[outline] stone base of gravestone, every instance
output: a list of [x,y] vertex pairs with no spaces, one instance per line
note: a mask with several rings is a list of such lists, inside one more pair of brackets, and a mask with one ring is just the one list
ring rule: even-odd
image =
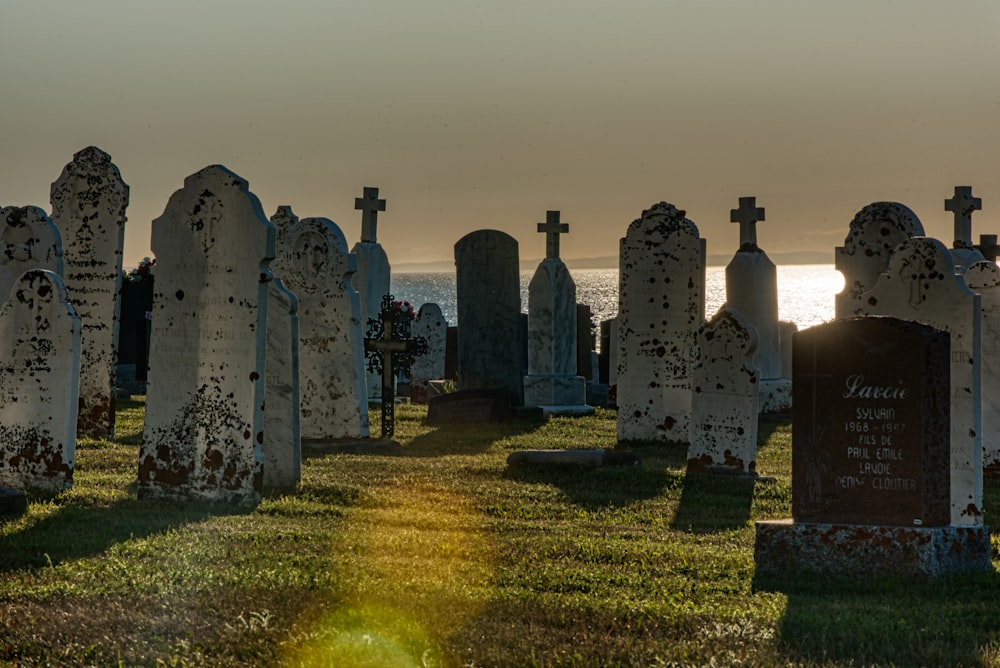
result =
[[22,491],[0,486],[0,517],[7,517],[20,515],[26,512],[27,508],[27,499],[26,494]]
[[120,364],[117,366],[116,385],[118,390],[131,395],[146,395],[146,382],[137,379],[137,364]]
[[761,414],[770,414],[790,411],[792,407],[792,381],[782,378],[776,379],[762,379],[759,383],[759,398],[760,404],[759,409]]
[[458,391],[430,398],[428,402],[427,422],[434,425],[458,423],[499,422],[511,417],[510,396],[505,390],[478,389]]
[[755,545],[755,566],[757,575],[793,575],[798,573],[813,572],[841,576],[893,576],[898,574],[937,577],[958,573],[979,573],[992,571],[989,528],[960,526],[923,527],[812,523],[779,520],[757,522]]
[[602,449],[545,449],[543,450],[526,450],[516,451],[510,454],[507,459],[508,466],[514,468],[531,466],[542,467],[566,467],[586,469],[610,466],[641,466],[641,459],[633,452]]
[[[586,406],[586,379],[581,376],[569,376],[546,375],[532,376],[524,376],[524,396],[525,406],[538,406],[543,408],[547,415],[584,415],[593,413],[593,407]],[[563,409],[560,413],[555,411],[557,407]]]

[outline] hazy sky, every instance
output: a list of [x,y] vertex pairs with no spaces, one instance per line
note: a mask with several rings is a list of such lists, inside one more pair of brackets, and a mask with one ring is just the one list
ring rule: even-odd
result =
[[800,250],[829,251],[842,242],[854,213],[873,200],[898,200],[915,210],[929,234],[951,243],[953,216],[942,207],[956,185],[972,185],[984,208],[973,217],[973,234],[1000,232],[1000,2],[993,0],[817,0],[691,1],[581,0],[404,0],[76,1],[0,0],[2,93],[0,204],[49,206],[49,187],[76,151],[93,144],[110,153],[132,190],[126,232],[126,268],[149,253],[150,224],[188,174],[218,162],[247,179],[269,217],[279,204],[290,204],[299,216],[327,216],[339,224],[351,245],[360,238],[360,214],[353,207],[364,186],[378,186],[388,205],[379,222],[379,238],[393,263],[453,259],[453,243],[472,229],[499,228],[519,239],[521,259],[544,257],[545,239],[535,231],[548,209],[559,209],[571,232],[560,243],[564,259],[614,255],[629,223],[656,201],[666,200],[685,210],[707,240],[709,254],[735,252],[740,236],[728,216],[740,195],[754,195],[768,213],[758,228],[759,245],[772,254]]

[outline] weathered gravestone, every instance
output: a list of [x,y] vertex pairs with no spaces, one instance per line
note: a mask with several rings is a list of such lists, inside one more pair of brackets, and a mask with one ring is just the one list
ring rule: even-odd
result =
[[425,404],[432,394],[427,382],[445,379],[446,343],[448,325],[438,304],[434,303],[426,303],[421,306],[411,327],[411,335],[422,338],[427,342],[427,352],[413,361],[410,370],[410,398]]
[[980,234],[980,242],[976,247],[984,257],[985,261],[996,262],[1000,248],[1000,244],[998,244],[998,235],[994,234]]
[[791,407],[792,393],[791,382],[782,376],[781,359],[781,332],[778,313],[777,271],[775,265],[757,244],[756,223],[765,220],[765,210],[756,206],[755,197],[739,197],[739,209],[731,210],[731,222],[740,224],[740,247],[726,268],[726,306],[739,312],[757,331],[759,341],[754,359],[760,375],[759,393],[761,413],[772,413],[786,410]]
[[0,308],[0,409],[0,485],[16,488],[55,492],[71,487],[74,472],[77,410],[80,364],[80,320],[68,300],[67,293],[59,276],[50,271],[35,269],[24,273],[6,296],[7,300]]
[[299,390],[299,360],[298,301],[294,294],[285,288],[280,278],[274,278],[269,285],[267,338],[263,462],[263,484],[265,488],[289,489],[297,486],[301,476],[301,412]]
[[981,298],[968,288],[963,277],[956,274],[952,256],[942,242],[926,237],[914,237],[903,242],[893,253],[886,271],[872,289],[862,295],[860,315],[883,315],[921,322],[949,332],[951,336],[950,400],[952,525],[982,525],[982,463],[981,336]]
[[685,212],[666,202],[659,202],[630,225],[620,245],[620,292],[618,321],[617,436],[619,440],[653,440],[684,443],[688,442],[691,412],[691,357],[697,331],[704,319],[705,271],[705,241],[700,238],[696,225],[685,217]]
[[369,436],[369,417],[365,378],[363,333],[360,298],[351,283],[351,277],[357,268],[357,256],[348,252],[346,238],[334,222],[325,218],[298,219],[288,206],[281,206],[271,219],[278,231],[278,254],[273,269],[299,300],[301,430],[303,439],[320,440],[343,438],[364,438]]
[[477,230],[463,237],[455,245],[457,308],[459,327],[457,358],[457,383],[460,390],[493,389],[506,393],[512,406],[523,406],[523,375],[522,354],[525,346],[522,328],[518,252],[518,242],[507,234],[496,230]]
[[157,258],[157,267],[145,428],[139,458],[139,494],[141,498],[166,498],[245,503],[259,502],[262,486],[268,282],[272,279],[268,264],[274,256],[275,231],[245,180],[220,165],[212,165],[186,178],[182,189],[172,195],[162,215],[153,221],[151,246]]
[[858,315],[860,311],[862,295],[873,287],[887,267],[892,253],[896,247],[910,237],[925,235],[922,224],[915,214],[904,205],[892,202],[876,202],[866,206],[856,214],[850,225],[850,229],[843,246],[836,249],[835,260],[836,269],[845,277],[844,290],[835,297],[835,312],[837,319]]
[[973,263],[964,274],[965,282],[972,291],[979,294],[982,312],[981,335],[982,433],[984,474],[991,477],[1000,476],[1000,268],[990,260]]
[[528,375],[524,377],[524,402],[526,406],[541,406],[546,415],[581,415],[593,413],[593,407],[586,406],[586,380],[577,374],[576,289],[575,284],[565,264],[559,257],[559,234],[568,233],[569,225],[559,221],[560,211],[548,211],[546,223],[537,225],[538,232],[546,234],[546,258],[540,263],[529,284],[527,341],[528,347]]
[[[361,307],[360,318],[363,330],[367,325],[368,319],[377,317],[380,310],[383,296],[390,292],[391,276],[391,268],[385,251],[377,239],[377,220],[378,212],[386,210],[386,201],[379,198],[379,189],[374,187],[364,187],[362,198],[355,198],[355,209],[362,211],[362,229],[360,242],[353,247],[352,252],[357,258],[357,268],[352,280],[355,288],[359,294]],[[370,373],[366,377],[367,398],[377,401],[381,398],[382,379],[377,375]]]
[[732,309],[722,309],[698,330],[692,370],[692,409],[687,468],[688,472],[740,475],[755,475],[759,404],[759,370],[754,363],[754,353],[758,346],[758,335],[755,328],[738,312]]
[[426,353],[427,349],[426,339],[411,336],[410,323],[415,314],[412,307],[408,302],[395,300],[393,296],[386,294],[383,299],[377,319],[373,318],[369,319],[368,336],[365,340],[365,347],[369,371],[381,377],[381,431],[383,439],[391,438],[394,434],[394,425],[395,383],[398,375],[408,376],[413,359]]
[[951,390],[949,334],[928,325],[886,317],[843,319],[795,334],[793,433],[793,521],[758,522],[755,558],[758,573],[784,573],[808,570],[841,574],[907,574],[940,575],[953,572],[992,570],[988,528],[951,525],[949,395]]
[[959,271],[963,273],[969,267],[977,262],[985,261],[985,256],[973,245],[972,228],[972,213],[982,208],[981,198],[973,197],[971,186],[954,186],[954,196],[944,201],[944,209],[954,213],[954,239],[952,251],[952,255]]
[[20,207],[9,206],[0,209],[3,227],[0,237],[0,295],[6,298],[15,284],[26,271],[37,269],[47,270],[62,276],[63,268],[61,237],[57,228],[49,216],[41,208],[33,206]]
[[52,218],[62,235],[65,268],[64,281],[70,300],[82,321],[80,401],[77,427],[79,435],[97,438],[112,438],[114,428],[116,374],[122,264],[126,211],[129,201],[129,190],[109,154],[92,146],[77,152],[51,187]]

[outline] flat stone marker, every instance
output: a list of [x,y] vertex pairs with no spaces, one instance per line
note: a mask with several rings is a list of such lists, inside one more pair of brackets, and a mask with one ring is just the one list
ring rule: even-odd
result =
[[[379,198],[379,188],[366,186],[363,190],[363,197],[355,198],[355,209],[362,211],[362,224],[361,241],[353,246],[352,253],[357,257],[357,267],[352,279],[355,288],[359,294],[361,307],[360,320],[364,332],[370,318],[376,318],[380,310],[383,296],[390,293],[391,281],[391,267],[384,249],[377,239],[378,213],[386,211],[386,200]],[[366,377],[367,397],[378,402],[381,398],[382,381],[378,375],[368,373]]]
[[61,237],[58,229],[45,211],[38,207],[32,206],[21,207],[9,206],[0,209],[3,227],[0,237],[0,296],[6,298],[15,284],[26,271],[37,269],[44,269],[63,276],[63,265]]
[[79,436],[112,439],[114,430],[116,375],[117,371],[118,323],[122,282],[122,258],[127,207],[129,202],[129,186],[123,181],[118,168],[111,160],[111,156],[91,145],[76,154],[51,187],[52,218],[62,235],[65,268],[64,281],[69,297],[82,321],[80,404],[77,425]]
[[17,489],[31,489],[52,493],[72,486],[75,461],[76,427],[80,364],[80,322],[59,276],[52,272],[35,269],[23,274],[7,296],[7,300],[0,308],[0,356],[2,367],[0,374],[0,485]]
[[496,422],[502,421],[510,418],[512,413],[509,394],[501,390],[478,389],[480,390],[462,390],[432,397],[428,401],[427,423],[432,425]]
[[299,483],[301,476],[301,410],[299,392],[300,373],[299,362],[298,299],[283,284],[280,278],[274,278],[269,285],[264,431],[263,456],[263,484],[266,489],[292,489]]
[[157,268],[145,428],[139,458],[139,497],[253,504],[259,502],[262,489],[268,286],[272,276],[268,265],[275,253],[275,228],[264,215],[258,198],[249,190],[247,182],[222,166],[212,165],[186,178],[182,189],[172,195],[162,215],[152,225],[152,248],[157,258]]

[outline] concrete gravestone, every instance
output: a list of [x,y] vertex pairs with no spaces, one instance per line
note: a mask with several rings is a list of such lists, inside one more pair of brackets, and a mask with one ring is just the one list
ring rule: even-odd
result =
[[546,257],[539,265],[529,284],[528,325],[528,374],[524,379],[524,400],[526,406],[541,406],[546,414],[559,415],[577,415],[593,413],[593,408],[586,405],[586,380],[577,374],[576,289],[575,284],[565,264],[559,257],[559,234],[568,233],[568,225],[559,221],[560,211],[548,211],[546,224],[538,224],[538,232],[546,234]]
[[71,486],[74,472],[79,373],[80,369],[80,320],[76,315],[60,278],[54,273],[43,270],[30,270],[21,276],[7,296],[8,300],[0,308],[0,348],[3,360],[0,375],[0,485],[54,492]]
[[75,154],[51,188],[52,218],[62,235],[65,267],[64,281],[69,297],[82,321],[80,404],[77,426],[80,435],[96,438],[109,438],[113,436],[115,405],[114,394],[116,374],[123,246],[129,189],[108,154],[92,146]]
[[759,371],[752,360],[759,341],[756,330],[738,311],[724,308],[699,329],[692,370],[692,411],[687,471],[744,475],[755,474],[759,405]]
[[446,341],[448,325],[438,304],[426,303],[421,306],[411,327],[411,332],[414,337],[422,337],[427,343],[427,353],[416,358],[411,366],[410,382],[411,398],[426,402],[430,392],[428,382],[445,378]]
[[[390,293],[391,269],[386,253],[377,239],[377,213],[386,210],[386,201],[378,197],[380,189],[366,186],[363,190],[363,197],[355,199],[355,209],[362,210],[362,230],[360,242],[355,245],[351,252],[357,257],[357,267],[353,279],[353,284],[360,296],[361,311],[360,320],[363,330],[367,327],[369,318],[377,318],[383,296]],[[381,396],[381,378],[374,374],[368,374],[366,381],[368,399],[379,400]]]
[[286,289],[279,278],[274,278],[269,284],[267,340],[263,464],[263,483],[266,488],[291,488],[298,484],[301,476],[301,412],[299,390],[299,358],[298,301],[294,294]]
[[162,215],[153,221],[151,246],[157,257],[157,269],[145,427],[139,462],[139,495],[144,498],[153,497],[251,503],[259,501],[263,481],[262,477],[268,284],[272,276],[267,263],[274,257],[275,232],[245,180],[216,164],[185,178],[184,187],[172,195]]
[[981,198],[973,197],[971,186],[955,186],[954,191],[954,196],[950,199],[945,200],[945,210],[954,213],[954,238],[952,254],[956,264],[962,272],[973,264],[986,260],[984,256],[974,245],[972,239],[972,213],[982,208]]
[[3,221],[3,230],[0,239],[0,295],[6,298],[15,284],[24,272],[34,269],[44,269],[62,276],[63,268],[61,237],[57,228],[49,216],[41,208],[33,206],[21,207],[9,206],[0,209],[0,215]]
[[691,357],[697,331],[704,319],[705,269],[705,244],[693,222],[685,218],[686,213],[665,202],[659,202],[630,225],[620,245],[620,291],[617,335],[618,341],[617,402],[618,408],[617,439],[658,440],[672,442],[688,442],[691,412]]
[[370,434],[364,363],[364,349],[360,299],[350,280],[357,267],[357,256],[348,252],[346,238],[334,222],[326,218],[298,219],[288,206],[282,206],[271,219],[278,229],[278,256],[275,261],[275,269],[287,287],[295,293],[299,301],[301,430],[303,439],[367,438]]
[[971,290],[979,294],[982,311],[981,336],[982,429],[983,435],[983,468],[986,475],[996,477],[1000,472],[1000,269],[992,260],[973,263],[964,274],[965,282]]
[[455,245],[457,306],[459,326],[457,361],[458,386],[460,390],[493,389],[505,392],[513,406],[523,406],[523,369],[521,355],[524,344],[521,322],[521,312],[518,249],[517,241],[503,232],[492,230],[479,230],[464,236]]

